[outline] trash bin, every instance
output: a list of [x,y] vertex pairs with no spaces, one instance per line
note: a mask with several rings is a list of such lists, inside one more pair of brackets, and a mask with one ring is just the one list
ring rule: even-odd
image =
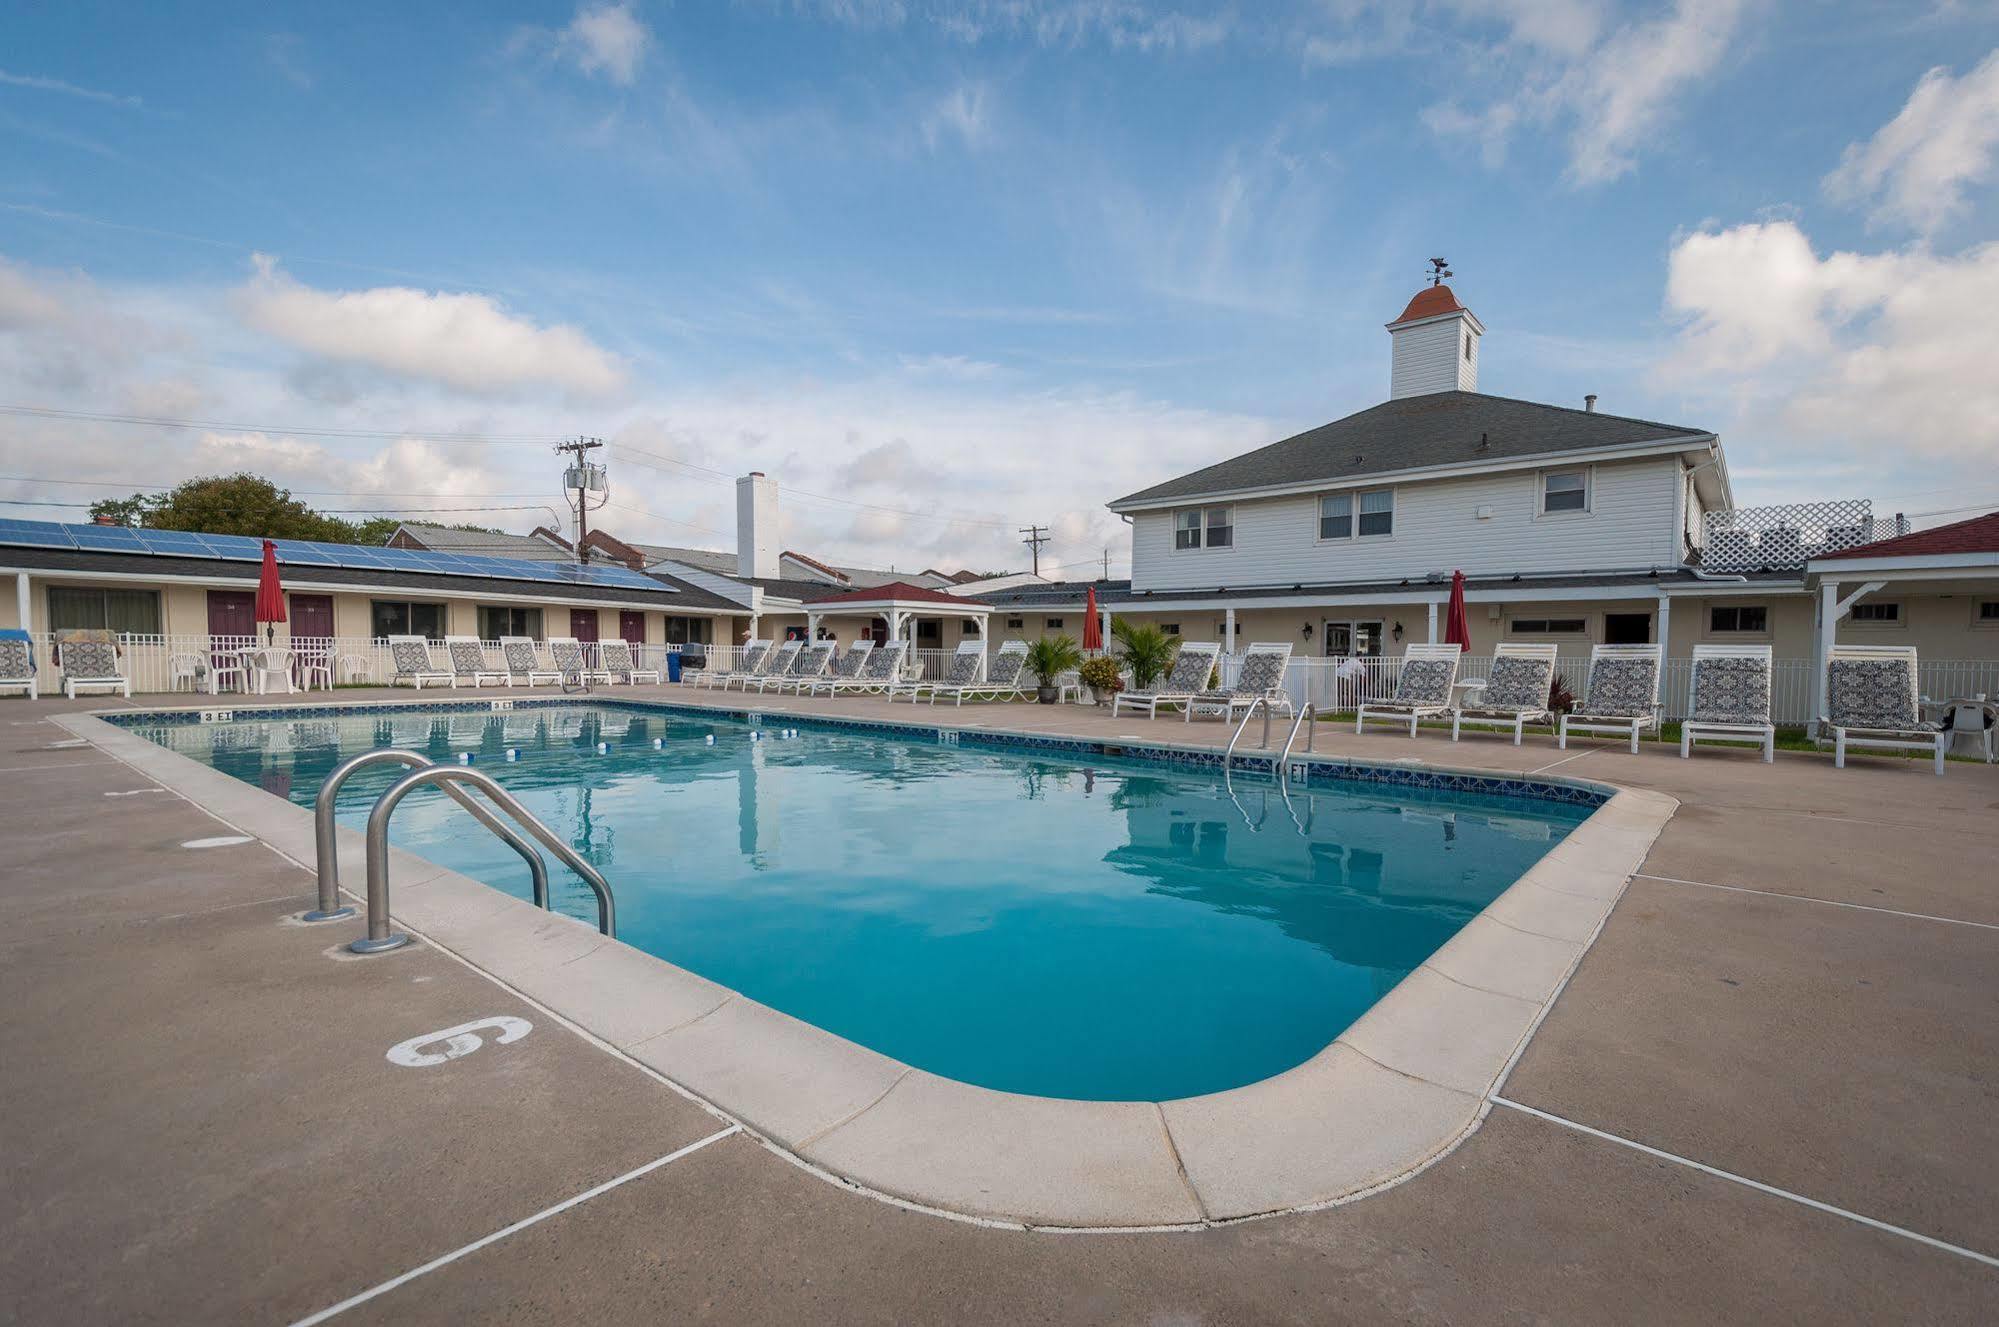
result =
[[666,653],[666,666],[667,680],[671,683],[679,683],[682,679],[682,655],[680,651],[674,650]]

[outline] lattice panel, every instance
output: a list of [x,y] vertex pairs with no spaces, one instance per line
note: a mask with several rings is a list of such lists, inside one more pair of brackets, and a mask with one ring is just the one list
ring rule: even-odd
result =
[[1713,511],[1704,514],[1705,541],[1700,565],[1703,570],[1721,572],[1800,569],[1809,559],[1908,532],[1908,522],[1901,516],[1877,521],[1872,515],[1870,499],[1849,500]]

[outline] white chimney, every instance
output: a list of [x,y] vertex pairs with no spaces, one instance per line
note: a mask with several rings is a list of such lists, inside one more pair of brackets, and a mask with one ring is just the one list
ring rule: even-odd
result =
[[777,486],[761,472],[752,472],[736,480],[737,501],[738,574],[743,577],[776,578],[779,574],[779,543]]
[[1476,391],[1479,345],[1484,329],[1476,317],[1459,303],[1448,285],[1436,284],[1420,290],[1397,320],[1387,325],[1392,341],[1391,400],[1451,390]]

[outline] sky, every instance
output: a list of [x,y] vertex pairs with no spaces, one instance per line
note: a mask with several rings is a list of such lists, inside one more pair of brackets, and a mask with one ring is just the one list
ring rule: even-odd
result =
[[1483,325],[1480,390],[1709,429],[1722,435],[1739,505],[1863,496],[1932,524],[1999,501],[1999,376],[1983,332],[1999,302],[1999,4],[1717,0],[1627,6],[1607,0],[1272,0],[1211,6],[1116,0],[766,0],[217,6],[77,2],[0,16],[0,476],[0,515],[77,519],[93,498],[247,467],[328,508],[530,529],[563,513],[556,439],[604,437],[612,504],[592,520],[631,540],[733,548],[735,475],[758,468],[779,482],[785,545],[837,562],[904,568],[1024,568],[1020,526],[1048,526],[1044,574],[1126,573],[1129,533],[1104,502],[1385,399],[1392,321],[1438,255]]

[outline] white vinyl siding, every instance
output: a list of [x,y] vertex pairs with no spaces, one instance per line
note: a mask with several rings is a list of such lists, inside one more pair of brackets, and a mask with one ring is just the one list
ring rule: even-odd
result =
[[[1133,585],[1138,591],[1397,580],[1462,569],[1469,575],[1637,570],[1679,563],[1681,532],[1676,527],[1676,487],[1684,482],[1677,458],[1663,457],[1594,465],[1590,499],[1591,520],[1540,520],[1540,472],[1534,470],[1425,482],[1403,482],[1394,487],[1393,538],[1320,540],[1321,494],[1233,502],[1233,551],[1226,564],[1174,552],[1174,511],[1133,514]],[[1362,491],[1355,490],[1357,525]],[[1479,519],[1478,508],[1490,507],[1490,517]]]
[[1391,399],[1455,390],[1476,391],[1479,337],[1472,335],[1471,356],[1465,356],[1463,343],[1470,330],[1462,318],[1453,317],[1392,332]]

